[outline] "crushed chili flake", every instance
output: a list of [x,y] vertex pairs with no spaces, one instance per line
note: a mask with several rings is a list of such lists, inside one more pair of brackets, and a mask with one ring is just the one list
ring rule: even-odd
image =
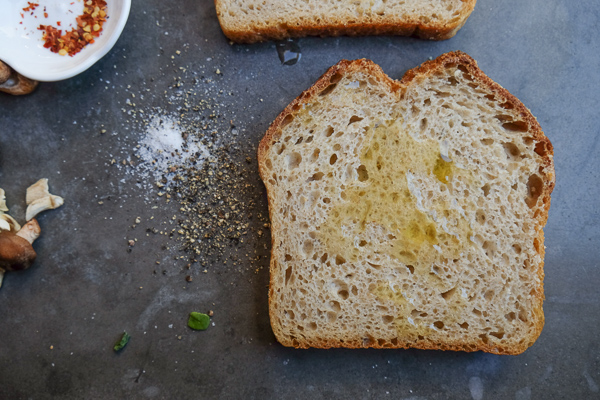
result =
[[[66,55],[73,56],[82,50],[85,46],[94,42],[94,38],[98,37],[102,31],[102,27],[107,17],[106,12],[107,4],[105,0],[86,0],[84,4],[83,14],[76,18],[77,23],[77,27],[63,34],[62,31],[50,25],[39,25],[38,30],[44,30],[43,39],[45,42],[44,47],[55,53],[62,55]],[[60,27],[60,21],[56,24]]]
[[23,7],[23,11],[34,11],[39,5],[39,3],[27,2],[28,4],[28,6],[24,8]]

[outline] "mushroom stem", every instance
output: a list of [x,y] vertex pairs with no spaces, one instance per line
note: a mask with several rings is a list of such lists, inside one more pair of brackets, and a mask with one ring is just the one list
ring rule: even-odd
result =
[[40,236],[41,230],[39,225],[36,219],[32,219],[26,223],[16,234],[18,236],[26,240],[31,244]]

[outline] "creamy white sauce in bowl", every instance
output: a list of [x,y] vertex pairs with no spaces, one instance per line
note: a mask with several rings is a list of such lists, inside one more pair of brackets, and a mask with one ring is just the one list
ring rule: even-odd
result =
[[[131,5],[131,0],[107,0],[107,20],[103,25],[101,35],[92,43],[87,45],[78,53],[73,56],[62,56],[44,47],[43,32],[37,28],[41,25],[51,25],[65,32],[76,26],[76,17],[82,14],[84,5],[83,0],[34,0],[30,2],[40,4],[34,11],[23,11],[28,5],[28,0],[0,0],[0,59],[26,77],[41,81],[57,81],[70,78],[86,70],[105,55],[113,47],[120,35],[126,23]],[[61,21],[61,26],[57,26],[57,21]],[[49,17],[43,16],[45,11]]]

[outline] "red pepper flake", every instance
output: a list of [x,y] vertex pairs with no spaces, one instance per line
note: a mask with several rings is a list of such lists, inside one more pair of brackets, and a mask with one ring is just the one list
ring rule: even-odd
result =
[[28,4],[28,6],[24,8],[23,7],[23,11],[34,11],[39,5],[39,3],[27,2]]
[[[62,31],[50,25],[39,25],[38,30],[44,30],[43,39],[45,42],[44,47],[55,53],[62,55],[66,55],[73,56],[82,50],[87,45],[94,42],[94,38],[98,37],[102,31],[102,27],[107,17],[106,12],[107,4],[105,0],[85,0],[84,5],[83,14],[76,18],[77,26],[69,31],[62,34]],[[60,26],[59,21],[56,25]]]
[[60,26],[61,26],[61,21],[57,21],[57,25]]
[[46,12],[44,12],[44,17],[47,18],[48,18],[48,13]]

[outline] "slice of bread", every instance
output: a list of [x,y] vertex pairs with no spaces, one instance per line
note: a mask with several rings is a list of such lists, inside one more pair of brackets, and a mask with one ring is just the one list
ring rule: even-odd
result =
[[464,24],[475,6],[476,0],[369,0],[353,1],[293,0],[215,0],[217,15],[224,34],[233,41],[240,43],[250,43],[268,40],[280,40],[285,38],[310,36],[369,35],[393,35],[414,36],[426,39],[441,40],[451,38]]
[[544,230],[554,183],[553,148],[534,117],[519,100],[486,76],[466,53],[450,52],[407,72],[401,81],[392,80],[370,60],[342,61],[328,70],[315,84],[291,103],[275,120],[260,143],[258,154],[260,174],[267,188],[272,231],[269,302],[270,320],[276,337],[283,345],[296,347],[405,348],[482,351],[500,354],[519,354],[533,344],[543,328]]

